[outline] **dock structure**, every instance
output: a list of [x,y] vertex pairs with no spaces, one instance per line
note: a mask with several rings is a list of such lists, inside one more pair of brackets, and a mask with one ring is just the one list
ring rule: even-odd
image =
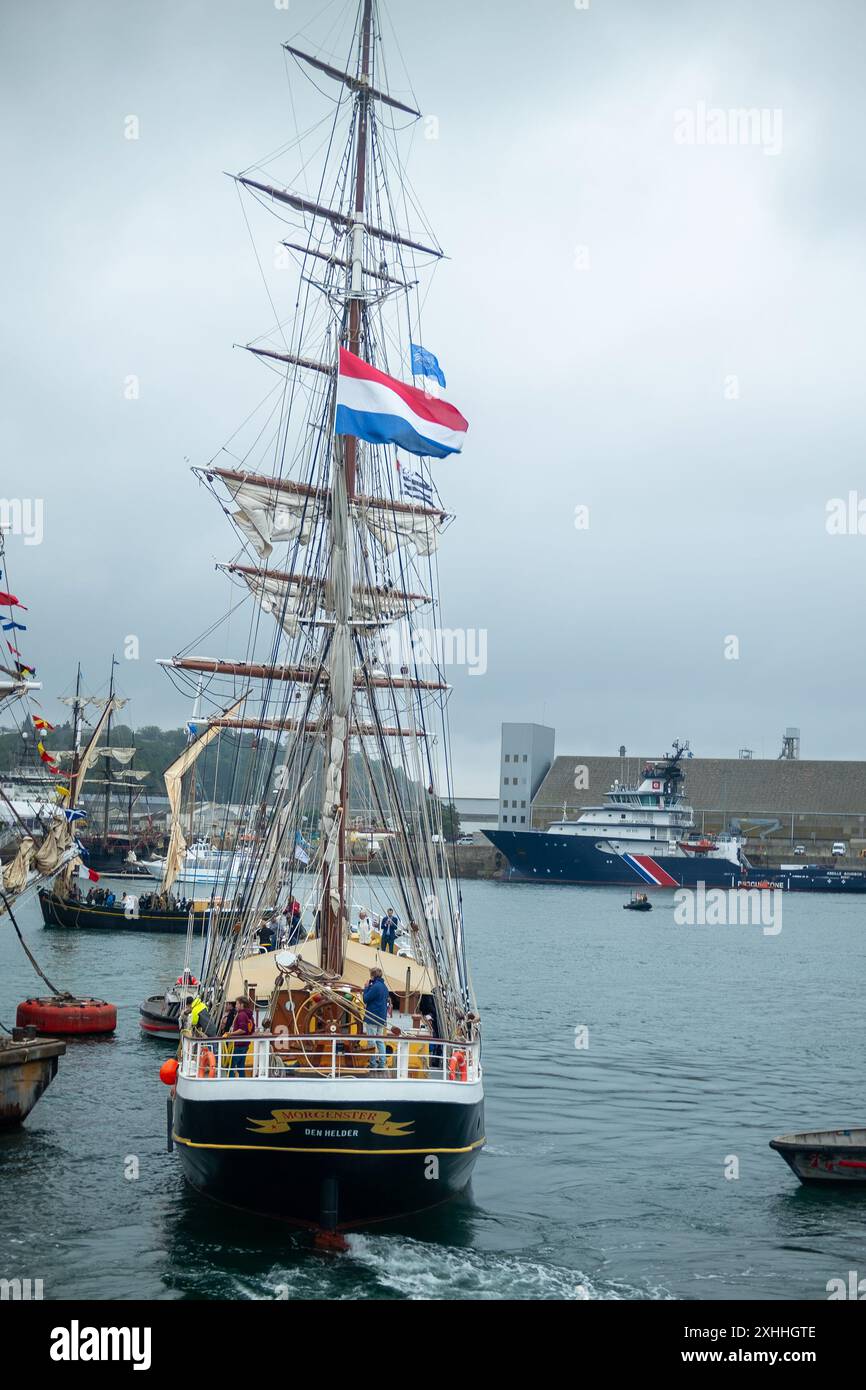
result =
[[25,1120],[56,1074],[59,1057],[65,1054],[66,1044],[57,1039],[26,1036],[29,1030],[15,1028],[11,1038],[0,1038],[0,1130],[16,1127]]

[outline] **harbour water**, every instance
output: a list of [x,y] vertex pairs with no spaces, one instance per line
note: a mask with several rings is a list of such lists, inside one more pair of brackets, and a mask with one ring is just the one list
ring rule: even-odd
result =
[[[759,926],[677,926],[671,895],[657,895],[652,914],[623,913],[619,890],[476,882],[465,885],[465,921],[484,1024],[488,1145],[477,1167],[472,1199],[399,1229],[351,1236],[347,1256],[314,1253],[302,1236],[214,1206],[183,1187],[176,1157],[165,1151],[165,1093],[156,1072],[172,1046],[139,1036],[139,1000],[173,980],[182,964],[183,938],[45,931],[34,902],[16,911],[29,944],[55,985],[102,996],[119,1005],[115,1038],[71,1043],[57,1077],[21,1131],[0,1137],[0,1277],[42,1279],[45,1298],[384,1298],[825,1299],[827,1280],[865,1271],[866,1194],[803,1190],[766,1142],[785,1130],[863,1123],[862,989],[866,971],[866,927],[862,903],[813,895],[785,899],[781,932],[766,935]],[[9,1027],[19,999],[43,992],[7,922],[0,929],[0,1019]]]

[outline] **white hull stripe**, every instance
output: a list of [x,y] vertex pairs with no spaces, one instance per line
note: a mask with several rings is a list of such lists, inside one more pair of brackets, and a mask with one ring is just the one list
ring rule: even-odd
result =
[[483,1082],[389,1081],[355,1079],[329,1082],[316,1077],[306,1081],[287,1081],[282,1078],[256,1080],[240,1078],[202,1079],[178,1076],[177,1096],[188,1101],[245,1102],[265,1101],[273,1107],[303,1104],[319,1108],[345,1103],[366,1108],[385,1108],[398,1102],[419,1105],[446,1103],[472,1105],[483,1099]]

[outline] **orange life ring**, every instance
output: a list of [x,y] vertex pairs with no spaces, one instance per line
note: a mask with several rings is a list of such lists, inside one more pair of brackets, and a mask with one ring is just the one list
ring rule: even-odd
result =
[[216,1057],[213,1051],[208,1048],[202,1048],[200,1051],[197,1075],[200,1079],[201,1077],[214,1078],[216,1075]]
[[463,1082],[467,1081],[467,1060],[464,1052],[461,1050],[452,1055],[449,1065],[449,1079],[452,1081],[457,1080]]

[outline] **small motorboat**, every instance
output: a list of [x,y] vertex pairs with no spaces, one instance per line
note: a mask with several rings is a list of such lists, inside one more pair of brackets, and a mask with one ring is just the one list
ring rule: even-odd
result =
[[644,912],[652,909],[652,905],[646,893],[632,894],[629,901],[623,905],[624,910],[640,911]]
[[169,1040],[176,1040],[180,1034],[180,1019],[183,1012],[196,996],[199,982],[186,972],[161,995],[150,996],[142,1002],[139,1009],[141,1031],[149,1036]]
[[784,1135],[770,1141],[770,1147],[779,1153],[802,1183],[858,1183],[866,1186],[866,1126],[848,1129],[822,1130]]

